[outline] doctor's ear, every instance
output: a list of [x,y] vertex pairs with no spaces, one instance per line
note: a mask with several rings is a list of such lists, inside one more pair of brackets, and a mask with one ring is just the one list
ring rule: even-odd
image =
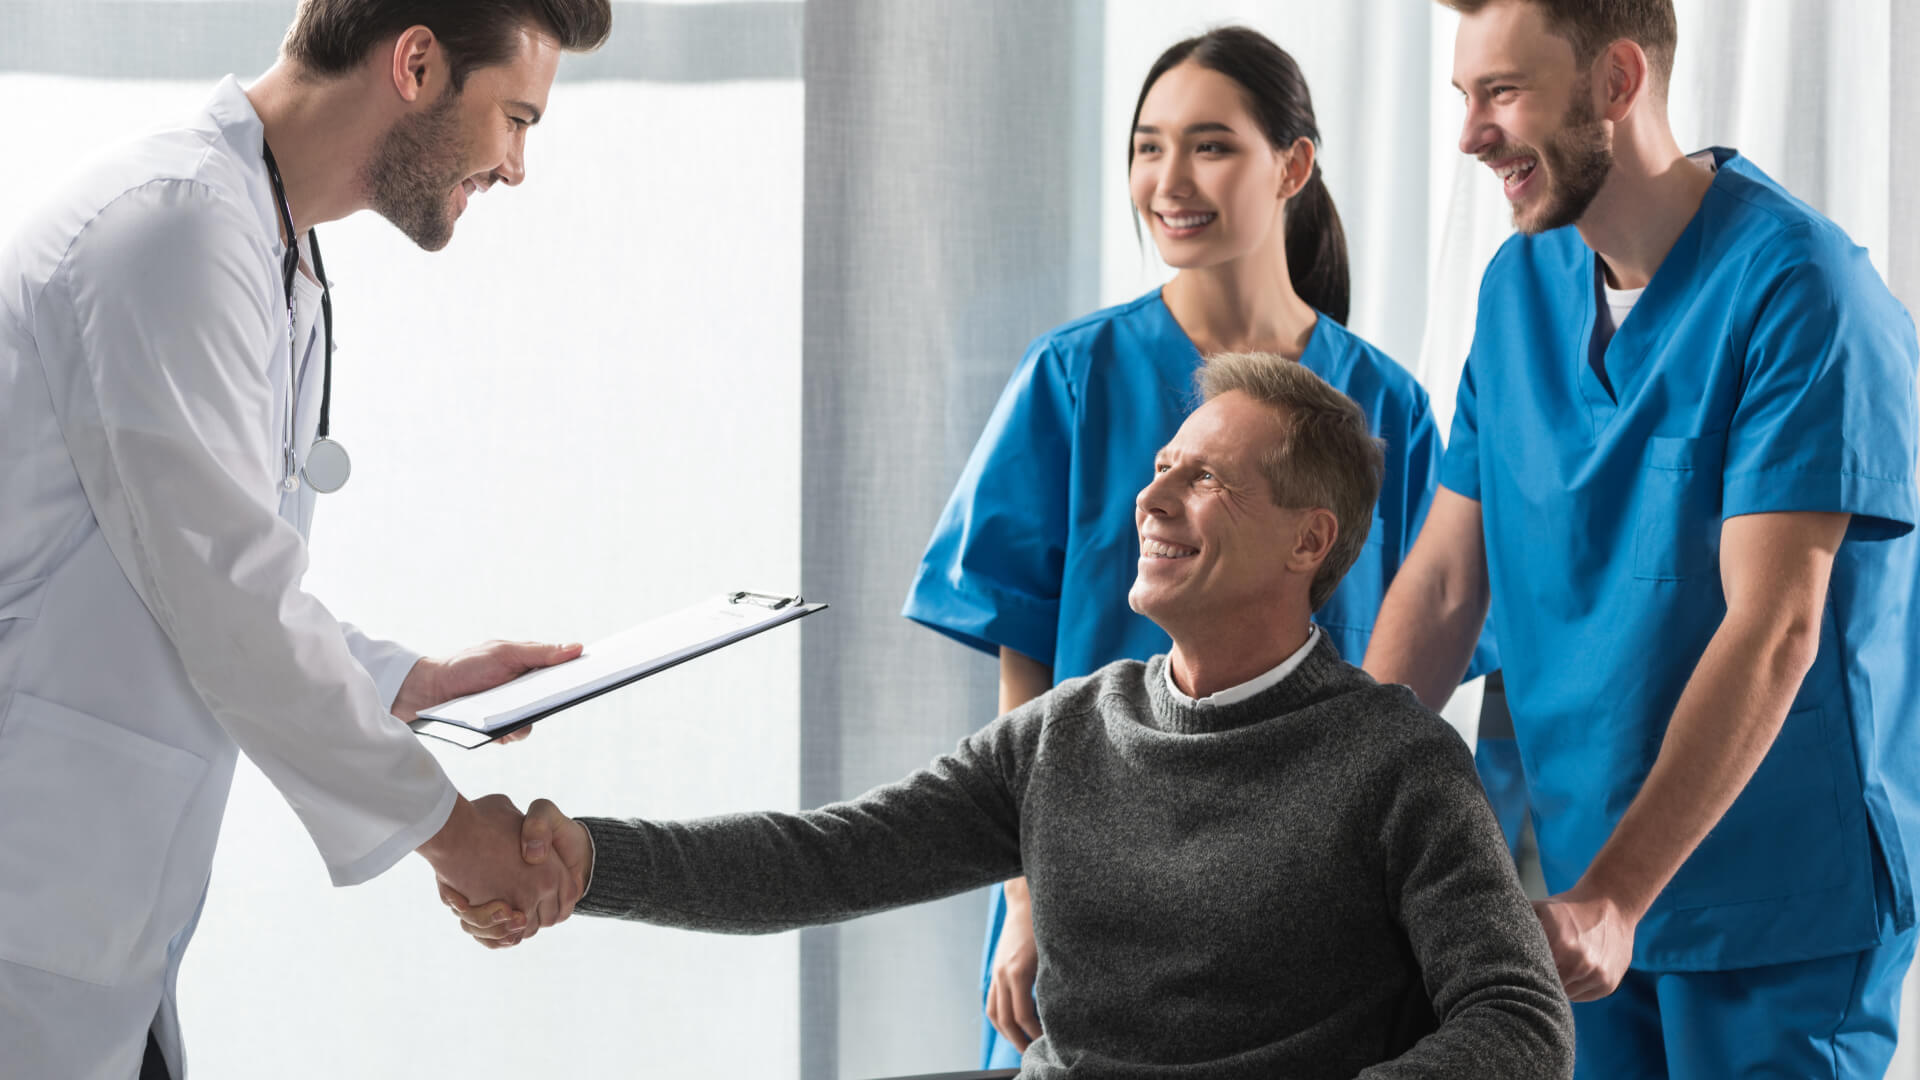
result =
[[402,32],[395,41],[390,58],[390,77],[395,90],[407,103],[436,100],[441,91],[439,83],[448,78],[445,56],[433,31],[424,25],[416,25]]

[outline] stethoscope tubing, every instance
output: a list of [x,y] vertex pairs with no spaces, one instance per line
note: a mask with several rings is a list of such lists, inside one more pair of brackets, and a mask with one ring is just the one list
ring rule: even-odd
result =
[[293,491],[304,473],[309,486],[324,494],[339,490],[350,472],[350,462],[343,448],[329,438],[333,341],[333,313],[329,284],[316,231],[310,228],[307,237],[315,276],[320,283],[323,330],[323,390],[314,449],[309,451],[309,464],[313,464],[313,452],[332,447],[325,455],[330,463],[338,456],[339,479],[328,486],[298,466],[294,449],[296,377],[298,351],[295,283],[299,261],[299,248],[284,184],[272,152],[263,137],[263,156],[275,197],[276,207],[288,241],[282,265],[283,289],[287,304],[289,355],[283,437],[283,490]]

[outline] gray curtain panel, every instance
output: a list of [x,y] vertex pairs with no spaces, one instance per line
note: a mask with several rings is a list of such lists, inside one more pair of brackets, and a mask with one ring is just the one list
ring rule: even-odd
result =
[[[1094,307],[1098,269],[1098,165],[1123,151],[1099,145],[1100,19],[1096,4],[992,2],[905,4],[883,0],[809,0],[805,15],[806,162],[803,378],[803,580],[806,593],[833,602],[834,616],[802,629],[802,804],[813,805],[850,796],[919,768],[996,715],[995,662],[901,618],[899,610],[936,516],[1001,388],[1032,336]],[[803,934],[802,961],[802,1080],[970,1067],[977,1057],[978,982],[985,896],[978,894]]]
[[1889,246],[1888,267],[1890,287],[1911,312],[1920,312],[1920,188],[1911,181],[1920,171],[1920,4],[1896,3],[1891,6],[1891,103],[1890,126],[1891,150],[1890,173],[1894,180],[1890,187]]

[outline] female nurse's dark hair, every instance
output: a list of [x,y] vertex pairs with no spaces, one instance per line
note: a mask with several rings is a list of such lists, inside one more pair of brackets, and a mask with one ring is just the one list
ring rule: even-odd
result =
[[[1233,79],[1244,91],[1249,108],[1271,146],[1283,149],[1304,136],[1318,148],[1320,141],[1307,83],[1293,58],[1263,34],[1246,27],[1225,26],[1177,43],[1162,53],[1145,78],[1128,131],[1128,170],[1134,157],[1132,132],[1147,94],[1160,77],[1175,66],[1189,61]],[[1350,276],[1345,231],[1325,184],[1317,157],[1307,183],[1289,200],[1284,225],[1284,247],[1294,289],[1309,305],[1344,325],[1350,311]]]

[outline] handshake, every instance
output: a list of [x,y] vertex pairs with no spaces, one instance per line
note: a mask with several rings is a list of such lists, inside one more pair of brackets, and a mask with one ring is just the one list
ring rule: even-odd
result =
[[585,827],[565,816],[550,800],[535,799],[524,816],[505,795],[494,794],[471,802],[459,796],[447,823],[433,839],[419,849],[435,869],[440,897],[461,919],[462,929],[488,948],[506,948],[568,918],[592,879],[593,845]]

